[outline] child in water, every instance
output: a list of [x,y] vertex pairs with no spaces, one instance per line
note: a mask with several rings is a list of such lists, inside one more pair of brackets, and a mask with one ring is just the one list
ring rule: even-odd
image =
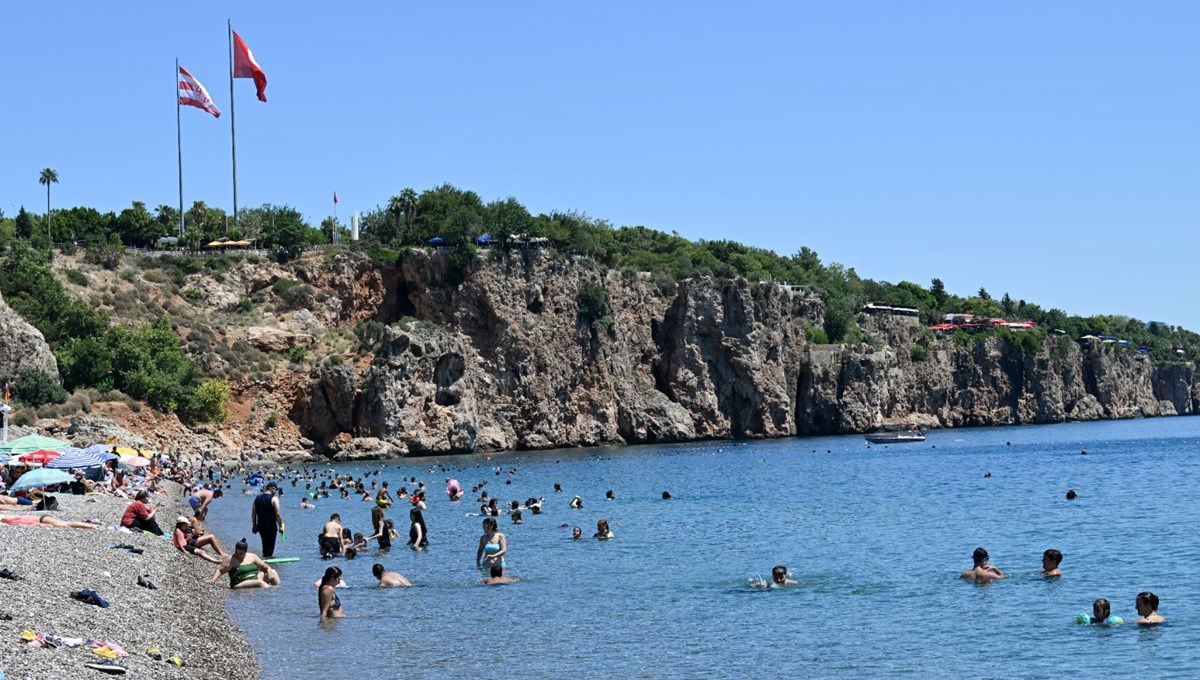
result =
[[1094,601],[1093,606],[1093,612],[1091,616],[1086,613],[1079,613],[1076,618],[1077,623],[1088,625],[1103,625],[1107,626],[1123,624],[1125,622],[1120,617],[1111,615],[1111,606],[1109,601],[1103,597]]

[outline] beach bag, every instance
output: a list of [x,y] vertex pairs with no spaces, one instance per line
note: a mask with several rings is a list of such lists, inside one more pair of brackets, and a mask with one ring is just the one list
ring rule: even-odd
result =
[[40,500],[35,507],[35,511],[59,511],[59,505],[56,497],[47,495]]

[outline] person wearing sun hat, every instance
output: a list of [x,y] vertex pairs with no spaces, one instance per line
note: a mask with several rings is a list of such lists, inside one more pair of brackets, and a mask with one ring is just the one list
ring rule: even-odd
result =
[[263,492],[252,503],[252,533],[258,533],[262,542],[262,555],[264,559],[273,557],[277,533],[281,533],[284,525],[278,498],[274,495],[279,485],[274,481],[268,481],[264,487]]

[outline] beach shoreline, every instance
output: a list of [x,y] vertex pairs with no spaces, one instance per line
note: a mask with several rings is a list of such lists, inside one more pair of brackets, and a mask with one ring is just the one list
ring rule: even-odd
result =
[[[176,551],[169,540],[142,533],[35,526],[0,525],[0,568],[14,572],[21,580],[0,579],[0,670],[7,680],[31,680],[55,677],[102,677],[102,673],[88,669],[85,664],[104,661],[86,645],[88,639],[108,640],[121,646],[129,656],[115,660],[133,676],[144,678],[210,678],[216,676],[259,678],[261,671],[245,633],[231,619],[227,609],[225,580],[209,586],[206,582],[215,565]],[[61,510],[48,514],[70,520],[100,519],[106,526],[116,526],[130,500],[112,497],[56,494]],[[158,523],[169,533],[176,516],[186,513],[179,485],[166,483],[169,494],[152,497]],[[66,638],[83,638],[85,644],[77,648],[32,647],[20,637],[23,630]],[[73,600],[70,592],[92,589],[111,604],[107,609]],[[147,649],[158,648],[164,658],[177,655],[187,664],[183,668],[149,657]],[[106,546],[123,543],[143,549],[141,554]],[[153,590],[137,585],[138,577],[144,575],[158,588]]]

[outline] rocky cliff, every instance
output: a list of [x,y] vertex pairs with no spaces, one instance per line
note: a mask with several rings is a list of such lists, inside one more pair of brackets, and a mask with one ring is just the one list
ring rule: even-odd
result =
[[[463,273],[445,255],[413,251],[395,268],[382,271],[336,259],[334,269],[307,265],[303,279],[336,293],[320,317],[329,324],[373,317],[388,324],[370,363],[324,362],[311,369],[310,385],[293,404],[290,416],[320,452],[348,457],[862,432],[906,421],[949,427],[1194,414],[1200,393],[1193,364],[1156,365],[1125,348],[1051,335],[1037,353],[1024,352],[1010,336],[936,340],[910,318],[861,316],[859,322],[874,341],[859,345],[814,345],[806,341],[805,326],[823,323],[823,302],[804,290],[775,285],[688,280],[671,286],[640,273],[611,271],[551,252],[485,253]],[[592,321],[581,319],[576,296],[586,281],[601,285],[607,293],[611,315]]]
[[9,383],[15,382],[22,372],[29,369],[39,370],[59,381],[59,374],[55,358],[42,333],[32,326],[0,299],[0,344],[0,380]]

